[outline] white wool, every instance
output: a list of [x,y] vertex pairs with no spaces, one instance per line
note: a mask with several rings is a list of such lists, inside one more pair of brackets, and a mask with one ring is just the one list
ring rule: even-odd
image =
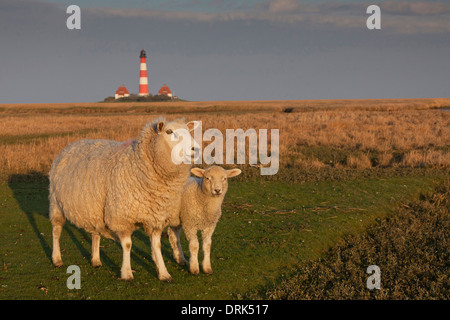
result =
[[164,119],[159,118],[144,126],[137,140],[122,142],[103,140],[83,140],[72,143],[61,152],[54,161],[49,174],[50,184],[50,217],[53,227],[53,263],[58,266],[62,265],[59,242],[62,225],[66,219],[78,227],[92,233],[93,237],[92,263],[95,267],[101,265],[98,248],[100,235],[120,241],[124,251],[121,278],[129,280],[133,278],[130,263],[131,235],[137,227],[142,226],[151,239],[152,245],[152,255],[157,267],[159,278],[163,280],[170,280],[170,275],[165,267],[160,248],[160,234],[171,214],[179,211],[182,189],[189,176],[190,165],[186,164],[175,165],[171,160],[171,150],[173,146],[168,129],[175,130],[179,128],[190,129],[190,125],[181,120],[165,123]]
[[226,170],[218,166],[212,166],[204,170],[197,168],[193,168],[191,172],[202,177],[201,179],[190,177],[184,187],[182,196],[181,205],[179,212],[172,214],[169,220],[169,227],[168,232],[175,259],[179,264],[185,264],[186,260],[184,256],[180,242],[180,232],[182,228],[189,242],[190,258],[190,272],[194,274],[199,273],[198,256],[199,243],[197,237],[197,231],[201,229],[202,233],[204,258],[202,264],[203,271],[206,273],[212,273],[210,260],[211,238],[217,224],[221,216],[221,207],[226,193],[228,189],[228,178],[240,174],[242,170],[236,169]]

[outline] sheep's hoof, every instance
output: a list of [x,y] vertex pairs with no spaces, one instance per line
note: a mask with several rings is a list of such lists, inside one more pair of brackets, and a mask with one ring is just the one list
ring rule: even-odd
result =
[[124,281],[130,281],[134,280],[134,277],[132,276],[127,276],[129,277],[120,276],[122,277],[118,279]]
[[121,278],[118,279],[122,280],[127,281],[132,281],[134,278],[132,273],[131,271],[129,272],[122,272],[121,274]]
[[211,275],[213,272],[211,268],[208,268],[203,270],[204,272],[205,273]]
[[187,260],[185,259],[179,259],[177,262],[178,264],[183,266],[187,264]]
[[59,260],[53,261],[53,265],[56,267],[61,267],[63,266],[63,262],[60,258]]
[[161,281],[168,282],[172,282],[173,280],[171,276],[169,275],[165,275],[167,276],[160,276],[159,279]]
[[199,269],[198,268],[196,269],[190,269],[190,273],[194,275],[198,275],[199,273]]
[[101,261],[91,261],[91,263],[92,267],[97,268],[97,267],[101,267],[102,265]]

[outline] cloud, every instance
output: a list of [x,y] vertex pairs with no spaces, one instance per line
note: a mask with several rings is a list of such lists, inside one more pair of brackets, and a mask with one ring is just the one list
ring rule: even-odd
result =
[[439,2],[434,2],[412,1],[407,2],[405,1],[394,1],[390,0],[384,2],[381,6],[382,10],[387,13],[405,15],[417,15],[424,16],[437,15],[441,15],[450,14],[450,5]]
[[[295,0],[274,0],[267,3],[265,7],[260,7],[256,10],[250,11],[239,11],[211,13],[184,11],[159,11],[144,9],[92,8],[86,10],[95,15],[128,18],[146,18],[154,20],[161,20],[178,22],[182,21],[196,23],[208,23],[242,21],[246,23],[259,22],[266,22],[281,25],[290,25],[294,27],[325,28],[341,28],[362,29],[366,28],[366,20],[368,16],[366,12],[366,7],[360,4],[327,3],[318,5],[301,5]],[[387,32],[401,34],[410,34],[445,33],[450,32],[450,6],[438,3],[414,2],[410,3],[402,2],[398,3],[386,2],[381,6],[382,14],[382,29]]]
[[268,10],[270,13],[289,12],[296,11],[300,6],[298,0],[274,0],[269,3],[269,7]]
[[85,9],[88,13],[96,15],[107,16],[112,16],[124,18],[148,18],[162,20],[183,20],[201,22],[210,22],[216,20],[227,20],[227,14],[218,13],[202,13],[186,11],[164,11],[144,9],[131,8],[127,9],[121,8],[110,8],[100,7],[98,8],[91,8]]

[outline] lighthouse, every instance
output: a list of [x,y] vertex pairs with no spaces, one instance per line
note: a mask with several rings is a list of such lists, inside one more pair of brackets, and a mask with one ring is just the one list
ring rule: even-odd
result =
[[145,50],[141,50],[140,55],[140,69],[139,90],[139,96],[148,96],[149,94],[148,83],[147,70],[146,59],[146,55]]

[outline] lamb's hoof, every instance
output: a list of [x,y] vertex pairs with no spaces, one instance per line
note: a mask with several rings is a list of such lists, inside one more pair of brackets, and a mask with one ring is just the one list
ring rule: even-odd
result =
[[202,271],[205,273],[211,275],[213,272],[211,268],[207,268]]
[[181,259],[177,261],[178,264],[182,266],[186,265],[187,264],[187,260],[185,259]]
[[191,268],[190,271],[190,273],[194,275],[198,275],[199,273],[199,269],[197,268]]

